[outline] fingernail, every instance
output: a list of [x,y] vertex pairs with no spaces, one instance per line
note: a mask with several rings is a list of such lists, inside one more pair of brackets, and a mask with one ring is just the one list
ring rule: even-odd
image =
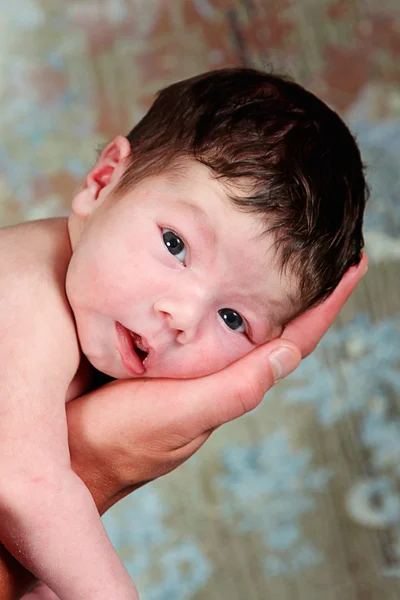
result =
[[299,363],[299,358],[290,348],[285,346],[282,346],[272,352],[269,358],[276,382],[281,380],[295,370]]

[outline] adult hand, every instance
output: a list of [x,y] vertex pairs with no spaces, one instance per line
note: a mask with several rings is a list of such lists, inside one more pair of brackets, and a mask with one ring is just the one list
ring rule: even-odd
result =
[[367,259],[364,255],[359,265],[350,269],[328,299],[291,322],[279,338],[256,349],[248,355],[218,373],[193,380],[148,379],[116,381],[71,403],[68,412],[71,455],[74,467],[91,491],[101,513],[131,491],[147,482],[171,471],[184,462],[200,447],[217,427],[250,411],[258,405],[267,391],[279,380],[295,369],[302,358],[311,353],[327,330],[367,269]]

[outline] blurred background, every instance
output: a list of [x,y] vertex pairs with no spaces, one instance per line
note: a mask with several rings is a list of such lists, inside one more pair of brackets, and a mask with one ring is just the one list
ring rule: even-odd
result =
[[0,224],[67,214],[72,193],[96,157],[97,147],[119,133],[127,133],[145,112],[158,89],[174,81],[224,65],[249,65],[287,73],[323,98],[346,119],[357,136],[368,171],[371,194],[365,225],[370,271],[318,349],[287,382],[279,384],[255,413],[216,432],[206,446],[185,467],[132,495],[103,518],[114,543],[137,584],[143,600],[313,600],[398,599],[400,592],[400,6],[399,0],[99,0],[0,0]]

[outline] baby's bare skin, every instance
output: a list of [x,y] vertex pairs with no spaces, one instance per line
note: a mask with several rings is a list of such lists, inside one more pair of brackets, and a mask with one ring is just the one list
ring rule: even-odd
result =
[[1,455],[0,538],[9,551],[27,568],[48,585],[64,600],[77,600],[85,589],[85,598],[128,599],[138,598],[135,587],[113,548],[99,518],[96,507],[88,490],[71,468],[68,448],[65,403],[85,391],[90,384],[90,368],[79,369],[81,358],[74,322],[64,290],[65,275],[71,254],[66,219],[51,219],[44,221],[28,223],[0,230],[0,276],[3,292],[1,300],[0,327],[1,336],[0,359],[2,366],[1,389],[0,451]]

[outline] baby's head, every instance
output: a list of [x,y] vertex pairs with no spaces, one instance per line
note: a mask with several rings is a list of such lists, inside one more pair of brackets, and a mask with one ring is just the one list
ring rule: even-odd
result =
[[198,76],[172,85],[160,92],[150,110],[126,138],[118,137],[105,148],[75,198],[69,223],[73,253],[67,277],[67,294],[76,319],[82,350],[97,368],[116,378],[137,376],[186,377],[200,376],[220,369],[280,333],[286,322],[330,295],[347,269],[360,261],[363,243],[362,222],[366,196],[366,187],[360,153],[353,137],[339,116],[313,95],[288,79],[248,69],[226,69]]

